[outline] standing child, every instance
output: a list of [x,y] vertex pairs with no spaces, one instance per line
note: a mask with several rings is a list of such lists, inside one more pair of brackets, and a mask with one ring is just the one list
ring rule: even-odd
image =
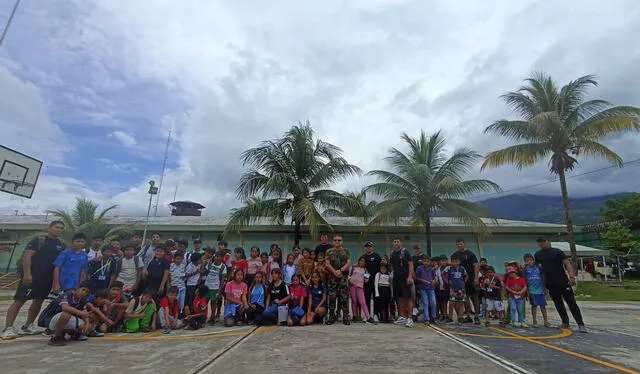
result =
[[511,323],[513,327],[528,327],[524,322],[523,312],[524,310],[524,299],[527,289],[527,284],[525,279],[520,277],[520,276],[516,270],[508,270],[510,271],[506,274],[507,278],[505,282],[505,288],[507,292],[511,314]]
[[310,325],[318,321],[322,321],[322,319],[326,314],[328,303],[328,291],[326,286],[321,281],[320,274],[316,271],[314,271],[311,276],[310,285],[307,290],[307,294],[309,295],[308,306],[308,310],[306,316],[306,324]]
[[420,296],[420,301],[422,301],[423,307],[424,324],[428,325],[431,323],[435,323],[437,310],[435,291],[436,277],[435,270],[431,264],[430,258],[425,255],[420,256],[421,265],[416,269],[417,285]]
[[180,312],[180,307],[178,297],[179,289],[175,286],[171,286],[166,296],[160,302],[160,307],[158,313],[158,319],[162,328],[164,329],[164,334],[169,334],[172,329],[178,329],[182,327],[182,322],[179,318]]
[[308,248],[304,248],[302,252],[302,257],[298,263],[298,273],[301,277],[301,283],[306,286],[309,286],[311,283],[311,279],[310,279],[315,267],[315,263],[313,259],[311,259],[311,250]]
[[247,261],[247,268],[246,281],[249,286],[253,285],[253,281],[257,273],[261,271],[262,267],[262,262],[260,258],[260,249],[256,246],[252,246],[250,252],[250,257]]
[[71,248],[65,250],[60,253],[54,262],[53,281],[52,289],[55,294],[76,289],[85,276],[88,265],[88,258],[84,249],[86,241],[85,234],[78,233],[73,235]]
[[384,263],[380,263],[380,271],[376,274],[374,282],[374,310],[377,315],[380,322],[383,323],[390,323],[389,311],[391,298],[391,278],[388,269],[388,265]]
[[256,273],[249,291],[250,297],[248,308],[246,309],[246,313],[247,321],[249,324],[253,323],[258,326],[262,326],[262,313],[265,307],[265,296],[266,290],[264,284],[263,274],[260,272]]
[[299,325],[304,326],[306,322],[304,306],[307,296],[306,288],[300,283],[300,277],[297,273],[292,276],[292,283],[289,289],[290,298],[289,307],[289,314],[287,320],[287,326]]
[[186,296],[186,267],[184,263],[183,264],[184,256],[182,253],[177,252],[173,257],[173,262],[170,266],[170,286],[177,288],[177,297],[180,313],[182,313],[184,309],[185,302]]
[[281,253],[280,249],[276,247],[272,249],[271,254],[271,258],[266,265],[265,269],[265,273],[267,276],[269,283],[273,282],[273,277],[272,277],[274,269],[282,269],[282,260]]
[[292,276],[298,273],[298,267],[294,262],[294,256],[291,254],[289,254],[286,259],[286,263],[284,264],[283,271],[283,277],[284,283],[289,287],[292,283]]
[[191,262],[186,266],[185,271],[185,277],[186,281],[185,286],[185,301],[184,306],[190,307],[193,303],[198,285],[202,270],[201,264],[202,262],[200,253],[193,253],[190,257]]
[[142,276],[144,268],[144,264],[140,257],[135,255],[136,244],[132,243],[126,243],[124,247],[124,257],[118,261],[115,274],[115,281],[120,281],[123,285],[122,291],[127,294],[136,293],[138,287],[142,282]]
[[364,257],[359,257],[357,264],[352,266],[351,269],[349,278],[352,313],[355,314],[359,306],[364,316],[365,323],[373,323],[374,321],[366,304],[364,293],[364,283],[369,281],[369,276],[366,267],[366,261]]
[[221,250],[215,253],[213,261],[209,263],[207,270],[207,276],[205,280],[205,284],[208,289],[208,295],[203,295],[209,302],[212,310],[210,322],[212,325],[216,322],[220,314],[220,310],[219,306],[221,307],[222,296],[220,291],[224,289],[228,273],[226,265],[223,261],[224,254]]
[[[156,306],[153,300],[156,291],[149,289],[142,292],[141,296],[134,297],[129,303],[125,313],[125,328],[127,333],[149,332],[156,326],[153,326],[154,318],[156,311]],[[164,255],[164,251],[161,253]]]
[[208,313],[208,303],[205,297],[209,293],[209,289],[204,285],[198,287],[193,302],[187,310],[187,314],[184,320],[185,325],[184,330],[196,330],[204,327]]
[[98,290],[105,290],[109,288],[112,274],[116,274],[116,261],[111,257],[111,248],[105,248],[102,254],[93,261],[88,263],[88,278],[91,283],[91,292],[94,293]]
[[230,327],[241,321],[244,311],[248,306],[247,296],[248,292],[248,288],[244,280],[244,272],[240,269],[235,269],[232,279],[226,283],[224,291],[225,295],[224,324],[226,327]]
[[315,266],[315,269],[318,273],[320,277],[322,283],[326,285],[327,283],[327,270],[326,266],[325,257],[323,253],[319,253],[317,256],[317,262]]
[[445,282],[449,285],[449,300],[450,302],[448,323],[453,322],[453,311],[455,310],[457,317],[458,325],[461,325],[463,321],[462,315],[463,309],[467,299],[465,288],[465,285],[468,279],[468,275],[464,267],[460,266],[460,260],[457,255],[450,258],[451,264],[445,268],[443,274]]
[[246,259],[245,251],[244,251],[243,247],[236,247],[234,251],[234,255],[235,259],[231,262],[233,271],[232,274],[235,274],[235,270],[239,269],[243,271],[243,275],[246,274],[248,267],[248,263]]
[[444,280],[443,276],[443,272],[446,267],[447,263],[446,256],[439,256],[435,261],[435,266],[436,280],[437,286],[435,290],[437,304],[439,317],[439,321],[446,321],[448,317],[447,309],[449,297],[449,293],[448,284]]
[[527,288],[529,295],[529,299],[531,306],[532,317],[533,323],[533,327],[538,327],[537,320],[537,307],[540,307],[541,312],[543,319],[544,327],[551,327],[547,317],[544,281],[542,270],[540,266],[535,261],[533,255],[529,254],[525,254],[524,259],[526,266],[523,272],[524,277],[527,283]]
[[492,266],[488,266],[484,277],[482,281],[481,286],[484,291],[486,308],[485,313],[485,325],[489,325],[489,316],[492,312],[496,313],[501,324],[504,320],[504,306],[502,301],[503,289],[503,284],[498,276],[496,275],[495,270]]

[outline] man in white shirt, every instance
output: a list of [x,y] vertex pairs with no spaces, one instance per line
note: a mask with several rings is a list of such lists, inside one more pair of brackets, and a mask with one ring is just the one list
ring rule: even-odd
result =
[[149,264],[155,257],[155,249],[161,244],[161,240],[162,236],[159,232],[155,232],[151,234],[151,244],[143,244],[142,248],[138,254],[139,258],[143,261],[144,267],[145,269]]

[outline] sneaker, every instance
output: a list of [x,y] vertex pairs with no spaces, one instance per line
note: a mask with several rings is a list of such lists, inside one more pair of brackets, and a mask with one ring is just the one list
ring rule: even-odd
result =
[[527,328],[529,327],[526,323],[522,322],[524,323],[520,323],[519,326],[521,328]]
[[559,325],[558,328],[565,329],[569,329],[570,327],[571,326],[567,323],[563,323]]
[[468,316],[464,318],[463,323],[472,323],[473,321],[473,319],[469,316]]
[[465,320],[462,318],[458,318],[457,323],[460,327],[464,322],[465,324]]
[[403,326],[410,328],[412,328],[414,325],[414,323],[412,319],[407,319],[405,325]]
[[76,342],[77,341],[84,341],[88,340],[88,337],[85,335],[83,334],[81,334],[75,337]]
[[171,329],[167,328],[165,328],[163,332],[163,334],[169,334],[171,333]]
[[377,316],[375,314],[373,317],[373,321],[374,323],[378,323],[380,322]]
[[512,323],[511,326],[513,328],[514,328],[518,327],[516,323]]
[[578,328],[579,332],[582,333],[587,333],[587,330],[585,326],[583,325],[579,325]]
[[13,327],[6,327],[2,332],[0,335],[0,339],[5,340],[15,339],[16,338],[20,336],[15,332],[15,331]]
[[454,322],[453,319],[449,318],[448,317],[445,321],[445,323],[452,323]]
[[430,324],[431,326],[430,321],[426,320],[428,321],[424,321],[423,324],[425,326],[430,326]]
[[39,329],[38,331],[32,324],[28,326],[22,326],[18,332],[19,335],[34,335],[39,333]]
[[49,337],[53,337],[55,334],[55,332],[47,328],[42,332],[42,336]]
[[538,328],[540,326],[536,323],[538,322],[534,322],[531,326],[534,328]]
[[378,323],[373,319],[375,318],[370,317],[370,318],[365,321],[364,320],[365,324],[373,324]]
[[327,318],[327,319],[325,323],[327,325],[331,325],[335,323],[335,317],[331,317]]
[[48,344],[48,345],[55,346],[62,346],[66,345],[66,341],[65,341],[64,337],[60,336],[52,336],[49,341]]
[[478,316],[477,315],[474,319],[474,324],[476,325],[480,325],[480,320]]
[[88,334],[88,337],[104,337],[105,334],[101,332],[94,330]]
[[148,333],[151,332],[150,328],[145,327],[141,327],[140,330],[140,332],[144,333]]
[[544,327],[549,328],[553,327],[552,326],[551,323],[547,322],[544,322]]
[[406,324],[407,320],[405,317],[398,317],[393,323],[396,325],[402,325]]

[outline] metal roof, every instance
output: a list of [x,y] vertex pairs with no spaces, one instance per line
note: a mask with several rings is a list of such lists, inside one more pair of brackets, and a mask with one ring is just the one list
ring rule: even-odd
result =
[[[590,247],[582,245],[576,244],[576,251],[578,255],[585,256],[599,256],[603,255],[607,256],[609,254],[609,250],[605,250],[597,248]],[[568,254],[570,253],[570,248],[568,242],[556,242],[552,241],[552,246],[559,249]]]

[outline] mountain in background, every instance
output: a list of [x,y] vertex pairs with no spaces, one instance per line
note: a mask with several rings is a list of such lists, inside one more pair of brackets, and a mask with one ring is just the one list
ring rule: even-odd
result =
[[[563,204],[561,196],[550,196],[526,194],[514,194],[485,200],[478,202],[490,210],[497,218],[563,224],[564,220]],[[600,210],[603,206],[604,201],[625,196],[628,193],[620,193],[616,194],[570,199],[573,214],[574,224],[589,224],[598,222],[600,215]]]

